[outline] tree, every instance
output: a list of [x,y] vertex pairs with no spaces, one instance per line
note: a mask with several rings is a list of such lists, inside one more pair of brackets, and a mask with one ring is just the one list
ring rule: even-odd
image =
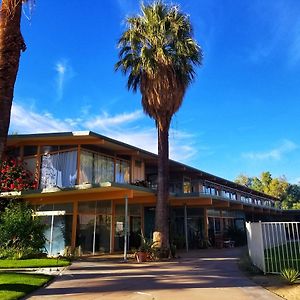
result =
[[262,184],[263,190],[264,193],[269,194],[270,189],[269,187],[272,180],[272,176],[270,172],[266,171],[268,172],[262,172],[261,177],[260,175],[260,180]]
[[251,177],[250,179],[247,175],[241,174],[240,175],[239,174],[235,180],[235,182],[239,184],[247,187],[251,186]]
[[284,176],[276,178],[273,178],[270,172],[262,172],[259,178],[257,177],[248,177],[244,175],[240,175],[236,178],[235,182],[246,186],[257,191],[262,192],[275,197],[279,198],[282,202],[282,207],[286,209],[298,206],[292,204],[299,202],[300,198],[300,189],[299,185],[293,185],[289,184]]
[[282,204],[282,208],[287,209],[299,209],[300,203],[300,188],[299,184],[289,184],[285,195],[283,198]]
[[3,158],[6,147],[8,133],[10,121],[11,108],[14,94],[14,87],[19,66],[20,55],[21,51],[25,51],[26,47],[20,28],[20,23],[22,11],[22,3],[27,1],[21,0],[2,0],[0,11],[0,113],[0,160]]
[[257,191],[264,192],[263,182],[262,184],[261,180],[257,177],[253,177],[251,180],[251,188]]
[[161,249],[168,251],[169,245],[168,205],[169,187],[169,145],[168,134],[172,117],[180,108],[186,90],[193,80],[195,75],[194,66],[201,64],[202,60],[202,50],[192,38],[193,30],[188,16],[179,11],[178,6],[167,5],[161,1],[156,1],[149,5],[141,4],[141,14],[136,16],[127,18],[126,23],[128,28],[122,35],[118,43],[119,50],[119,60],[115,66],[116,70],[121,70],[123,74],[128,75],[127,87],[135,92],[139,89],[142,96],[141,102],[145,113],[154,119],[158,132],[158,186],[155,221],[156,239]]
[[44,234],[45,225],[42,224],[39,218],[32,218],[33,211],[26,202],[14,202],[16,201],[10,203],[0,217],[0,258],[12,258],[17,259],[29,257],[41,253],[44,249],[44,245],[46,241]]

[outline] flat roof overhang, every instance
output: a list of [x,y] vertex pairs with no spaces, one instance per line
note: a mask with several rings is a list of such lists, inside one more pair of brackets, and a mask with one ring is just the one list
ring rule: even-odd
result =
[[49,189],[19,192],[1,193],[1,198],[21,198],[34,204],[56,202],[66,202],[76,200],[84,201],[101,200],[115,200],[121,202],[127,197],[130,203],[144,203],[151,202],[155,203],[156,198],[155,193],[153,190],[142,187],[131,185],[106,182],[96,185],[92,185],[88,184],[78,185],[73,188],[67,188],[61,189],[57,187]]
[[247,203],[235,200],[232,200],[218,196],[213,197],[213,196],[203,194],[193,195],[186,194],[186,195],[181,194],[180,196],[170,195],[170,201],[171,205],[179,205],[198,206],[202,207],[215,209],[234,210],[238,210],[248,212],[267,214],[281,214],[281,210],[273,207],[264,206]]
[[[148,188],[127,184],[107,182],[95,185],[87,184],[78,185],[71,188],[62,188],[54,187],[49,189],[1,193],[0,198],[21,198],[27,200],[32,204],[60,202],[76,201],[115,200],[115,203],[124,203],[124,199],[127,197],[130,203],[150,204],[155,206],[156,200],[156,191]],[[169,194],[169,202],[171,206],[183,205],[203,207],[215,209],[236,210],[261,214],[282,214],[281,210],[276,208],[245,203],[236,200],[232,200],[218,196],[214,196],[203,194],[181,194],[179,195]]]

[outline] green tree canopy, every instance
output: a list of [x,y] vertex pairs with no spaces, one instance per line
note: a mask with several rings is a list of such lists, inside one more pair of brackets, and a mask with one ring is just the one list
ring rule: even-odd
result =
[[259,177],[249,177],[246,175],[240,175],[236,178],[235,182],[253,189],[257,191],[262,192],[267,194],[278,198],[282,200],[282,208],[287,209],[299,209],[300,201],[300,186],[296,184],[289,184],[284,176],[276,178],[273,178],[270,172],[263,172]]

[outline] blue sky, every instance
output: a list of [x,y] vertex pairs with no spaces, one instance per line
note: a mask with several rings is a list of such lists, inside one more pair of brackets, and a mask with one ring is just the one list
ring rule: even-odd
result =
[[[296,0],[258,1],[181,0],[177,2],[183,11],[190,15],[197,41],[202,47],[204,54],[203,66],[197,69],[197,78],[187,92],[181,109],[173,118],[170,134],[170,145],[171,158],[222,177],[232,180],[240,173],[255,176],[266,170],[277,176],[285,175],[289,181],[295,183],[300,181],[300,40],[300,2]],[[129,0],[90,1],[88,5],[79,0],[61,1],[55,5],[49,0],[38,1],[31,17],[26,7],[22,23],[22,30],[28,49],[22,56],[15,92],[10,131],[20,133],[89,130],[156,152],[156,132],[153,120],[144,115],[141,109],[140,94],[134,94],[126,89],[126,78],[114,71],[114,64],[117,60],[117,41],[124,29],[124,17],[138,13],[139,1]]]

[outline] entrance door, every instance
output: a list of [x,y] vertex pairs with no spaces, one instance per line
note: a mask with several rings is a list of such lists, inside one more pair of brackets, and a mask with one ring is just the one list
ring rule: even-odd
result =
[[94,215],[79,215],[78,217],[77,230],[77,236],[76,240],[77,246],[81,246],[81,251],[86,254],[90,254],[94,253],[95,248],[94,237],[94,232],[96,225],[96,220]]
[[111,217],[107,215],[99,215],[96,217],[96,221],[95,242],[95,252],[103,253],[104,252],[109,252],[110,250],[110,233],[111,221]]
[[134,248],[138,249],[141,243],[141,217],[139,216],[130,216],[130,222],[129,226],[130,230],[129,241],[129,249]]

